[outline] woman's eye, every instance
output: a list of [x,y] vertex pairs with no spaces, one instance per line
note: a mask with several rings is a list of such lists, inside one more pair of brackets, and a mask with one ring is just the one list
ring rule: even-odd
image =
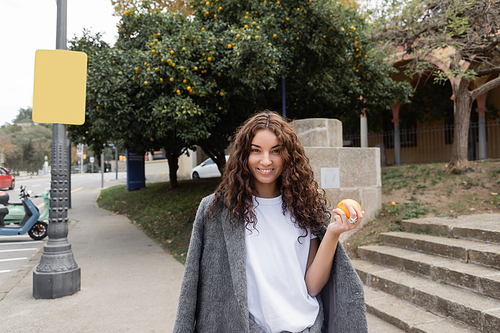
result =
[[280,153],[279,149],[276,149],[271,152],[271,153],[275,154],[279,154]]
[[254,153],[258,153],[261,152],[257,149],[252,149],[251,152]]

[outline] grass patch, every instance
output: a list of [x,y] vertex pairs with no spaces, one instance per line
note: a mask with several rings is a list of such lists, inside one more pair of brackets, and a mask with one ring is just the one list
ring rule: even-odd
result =
[[428,213],[429,209],[425,207],[425,204],[417,201],[412,201],[412,202],[395,205],[387,204],[383,204],[382,210],[381,214],[384,214],[384,211],[394,216],[395,217],[395,221],[399,221],[413,218],[417,218]]
[[171,190],[168,183],[148,183],[145,189],[128,192],[125,185],[116,186],[102,191],[97,201],[100,207],[111,211],[117,214],[122,214],[126,216],[135,224],[140,227],[152,238],[164,248],[169,250],[172,255],[180,262],[184,264],[194,219],[199,204],[202,198],[214,192],[221,179],[214,179],[191,181],[181,181],[179,189]]

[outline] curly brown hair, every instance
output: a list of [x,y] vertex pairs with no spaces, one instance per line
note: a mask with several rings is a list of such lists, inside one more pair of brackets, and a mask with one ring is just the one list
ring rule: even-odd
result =
[[252,198],[255,188],[253,176],[248,165],[248,160],[251,149],[251,143],[256,133],[261,130],[268,130],[274,133],[281,145],[280,152],[283,162],[283,170],[277,181],[277,186],[282,196],[282,208],[284,213],[289,210],[297,226],[304,230],[308,234],[308,228],[314,235],[326,225],[331,218],[331,214],[327,208],[327,201],[323,190],[319,192],[319,187],[314,178],[313,172],[309,164],[309,159],[305,156],[305,151],[292,127],[275,112],[267,110],[250,117],[237,131],[231,154],[225,166],[223,178],[215,193],[215,198],[209,210],[209,217],[220,213],[225,206],[229,211],[229,216],[237,228],[243,222],[246,229],[250,229],[251,224],[255,229],[256,221]]

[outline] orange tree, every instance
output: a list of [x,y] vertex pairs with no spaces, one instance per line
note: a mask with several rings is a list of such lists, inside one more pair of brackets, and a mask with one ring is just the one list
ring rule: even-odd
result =
[[[190,14],[191,12],[186,4],[187,0],[153,0],[155,1],[150,1],[149,8],[152,11],[161,11],[165,9],[172,11],[179,11],[185,14]],[[121,16],[130,8],[137,7],[141,7],[145,1],[141,0],[111,0],[111,3],[115,11],[114,15]]]
[[346,123],[359,125],[359,114],[363,108],[388,108],[397,100],[407,102],[412,88],[406,83],[396,83],[389,78],[392,68],[373,52],[366,32],[369,24],[359,15],[355,8],[325,0],[258,0],[204,0],[191,2],[190,7],[204,32],[216,36],[216,64],[211,64],[205,76],[216,82],[218,88],[226,92],[225,104],[228,116],[221,116],[220,121],[226,125],[215,128],[218,133],[215,137],[219,138],[228,136],[241,119],[256,111],[264,109],[282,110],[281,78],[286,77],[286,116],[292,119],[312,117],[338,118]]
[[188,17],[181,13],[152,11],[148,1],[143,6],[125,11],[118,25],[119,37],[114,48],[94,46],[86,35],[80,42],[89,53],[89,66],[87,119],[92,120],[79,130],[78,136],[98,142],[112,138],[122,140],[127,148],[146,149],[164,147],[170,156],[171,170],[176,170],[174,165],[182,148],[197,144],[222,168],[224,163],[224,151],[235,128],[252,113],[264,109],[281,110],[281,78],[286,76],[287,94],[287,117],[292,118],[319,117],[339,118],[344,121],[358,118],[361,108],[390,107],[395,99],[405,101],[409,93],[408,85],[395,83],[389,77],[389,67],[372,55],[364,32],[367,23],[355,10],[324,0],[286,0],[286,7],[279,1],[266,1],[215,0],[190,2],[189,8],[194,14]]
[[[225,42],[232,45],[232,67],[242,67],[245,72],[237,73],[250,80],[271,80],[275,81],[250,94],[246,91],[242,94],[237,94],[239,100],[244,97],[254,109],[267,108],[279,110],[281,105],[281,93],[280,78],[286,76],[286,88],[287,115],[291,118],[318,117],[343,117],[365,107],[391,106],[395,98],[405,101],[410,91],[408,85],[393,82],[387,75],[392,69],[371,52],[371,46],[365,33],[368,27],[367,23],[354,8],[325,0],[246,1],[234,0],[218,0],[214,1],[193,1],[190,6],[205,29],[212,31],[217,35],[225,34]],[[255,41],[272,46],[277,52],[266,54],[253,47]],[[274,71],[264,72],[253,66],[256,62],[255,58],[259,58],[260,65],[271,64]],[[248,73],[248,68],[256,68],[255,73]],[[359,96],[364,96],[365,101],[360,100]],[[269,74],[275,75],[272,79]]]
[[[142,150],[164,147],[169,159],[171,186],[176,186],[177,158],[185,147],[192,147],[195,142],[222,167],[224,161],[224,150],[228,144],[228,138],[236,126],[248,116],[249,108],[245,106],[240,111],[229,114],[230,94],[239,95],[272,87],[281,68],[279,64],[263,61],[261,57],[255,57],[245,68],[235,64],[239,57],[233,49],[234,43],[228,43],[230,31],[216,35],[204,28],[199,20],[193,20],[179,13],[150,11],[147,2],[140,9],[126,10],[118,25],[119,37],[114,49],[104,44],[98,36],[84,35],[81,39],[72,41],[72,49],[85,51],[89,56],[89,72],[87,88],[87,122],[82,126],[69,127],[75,141],[83,141],[94,146],[97,152],[107,140],[120,141],[127,148]],[[277,49],[270,43],[249,41],[248,46],[257,52],[277,58]]]
[[[192,147],[195,142],[210,135],[208,130],[212,125],[212,116],[175,92],[175,83],[169,79],[165,79],[165,86],[162,85],[163,78],[159,75],[160,68],[151,66],[154,59],[143,49],[136,48],[130,42],[123,47],[111,47],[101,40],[99,35],[95,36],[84,33],[83,37],[71,41],[71,49],[83,51],[88,54],[88,63],[86,121],[83,126],[67,126],[73,142],[83,142],[91,146],[98,155],[105,144],[110,141],[140,153],[152,149],[165,148],[170,168],[170,185],[173,189],[178,186],[176,174],[178,167],[178,159],[184,147]],[[160,70],[165,73],[165,67]]]

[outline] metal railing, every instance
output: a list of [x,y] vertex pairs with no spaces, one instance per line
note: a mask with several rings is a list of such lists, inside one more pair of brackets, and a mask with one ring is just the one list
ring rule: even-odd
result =
[[[453,141],[453,125],[446,125],[444,126],[427,127],[404,129],[400,129],[401,155],[401,164],[431,163],[448,162],[451,157],[451,152]],[[381,147],[381,161],[383,165],[395,165],[394,148],[394,131],[376,133],[368,132],[368,147]],[[493,159],[500,158],[500,119],[486,122],[486,153],[488,159]],[[479,123],[471,123],[469,129],[468,152],[469,160],[479,160]],[[344,135],[344,147],[360,147],[360,135]]]

